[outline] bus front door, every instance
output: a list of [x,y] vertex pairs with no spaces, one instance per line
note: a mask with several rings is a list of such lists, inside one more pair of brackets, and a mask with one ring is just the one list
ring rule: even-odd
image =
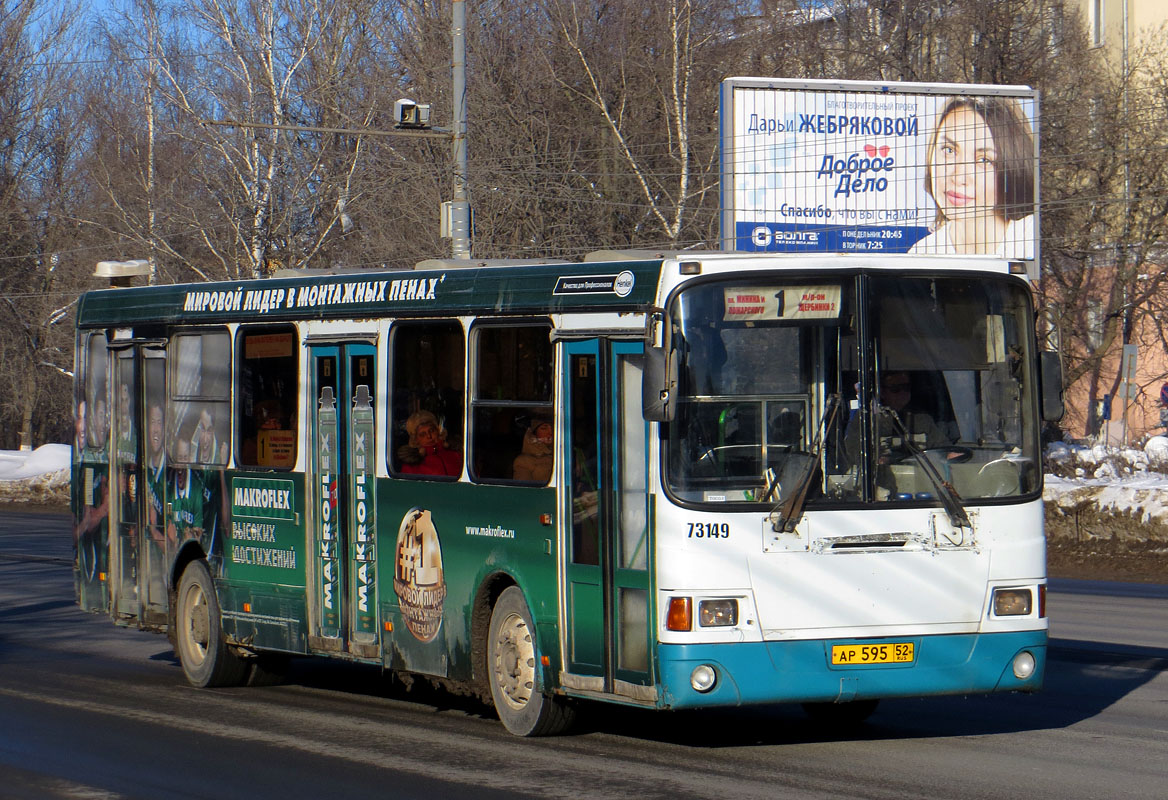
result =
[[563,344],[565,423],[561,446],[565,488],[563,514],[565,532],[563,606],[565,610],[565,673],[561,679],[565,687],[618,695],[641,701],[656,700],[650,660],[650,626],[651,615],[647,428],[641,408],[642,343],[598,338]]
[[310,349],[313,379],[311,472],[309,482],[312,487],[313,589],[310,639],[311,647],[328,652],[345,651],[363,658],[380,658],[380,635],[378,627],[375,532],[375,347],[367,344],[346,343],[314,346]]

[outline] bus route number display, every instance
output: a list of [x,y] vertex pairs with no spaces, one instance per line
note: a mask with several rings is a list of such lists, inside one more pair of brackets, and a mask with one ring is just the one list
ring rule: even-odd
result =
[[771,287],[731,287],[724,290],[724,322],[741,322],[830,320],[839,319],[842,291],[840,285],[821,285],[793,286],[788,285]]

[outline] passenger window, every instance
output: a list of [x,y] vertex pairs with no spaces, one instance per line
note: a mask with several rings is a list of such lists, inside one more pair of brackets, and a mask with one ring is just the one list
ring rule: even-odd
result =
[[299,365],[296,330],[290,326],[276,328],[244,329],[238,337],[238,374],[236,427],[238,439],[237,460],[241,466],[286,469],[295,466],[297,451]]
[[231,340],[225,329],[207,332],[177,334],[171,341],[170,399],[167,420],[168,458],[174,464],[226,465],[229,457],[230,422],[229,393],[231,369]]
[[545,486],[551,478],[553,463],[552,433],[554,429],[552,350],[549,324],[533,323],[507,326],[482,326],[476,329],[474,360],[477,370],[472,401],[472,423],[471,462],[475,479],[484,482],[519,482]]
[[458,479],[462,473],[463,434],[464,430],[465,340],[462,326],[457,320],[395,324],[391,336],[391,397],[389,467],[392,474],[405,477]]

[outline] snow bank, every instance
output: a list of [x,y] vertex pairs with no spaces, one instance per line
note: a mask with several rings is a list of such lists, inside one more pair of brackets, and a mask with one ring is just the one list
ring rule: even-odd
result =
[[[1096,517],[1111,515],[1117,523],[1107,528],[1116,538],[1168,539],[1168,437],[1154,436],[1141,448],[1092,447],[1071,445],[1059,442],[1049,446],[1045,455],[1045,480],[1044,499],[1048,507],[1048,534],[1051,528],[1051,511],[1074,517],[1086,512]],[[1141,524],[1142,528],[1118,523],[1120,518]]]
[[0,502],[33,503],[47,503],[67,507],[69,494],[71,449],[67,444],[46,444],[32,451],[0,451]]
[[26,479],[63,470],[68,471],[70,466],[71,450],[67,444],[45,444],[33,451],[0,451],[0,480],[6,481]]

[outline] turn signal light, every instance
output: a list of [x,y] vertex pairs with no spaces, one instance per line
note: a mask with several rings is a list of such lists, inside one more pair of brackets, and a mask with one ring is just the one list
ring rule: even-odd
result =
[[690,597],[670,597],[666,620],[666,629],[673,631],[692,631],[692,602]]

